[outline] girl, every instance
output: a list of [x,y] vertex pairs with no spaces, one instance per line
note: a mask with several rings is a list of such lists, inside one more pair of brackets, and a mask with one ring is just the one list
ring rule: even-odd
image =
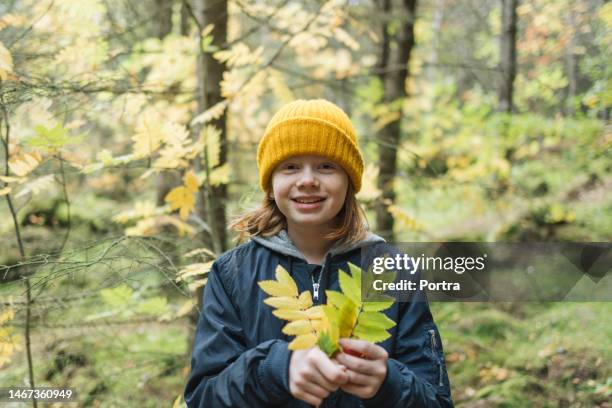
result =
[[380,345],[353,339],[341,339],[341,346],[355,351],[358,356],[340,353],[330,360],[318,347],[293,352],[287,348],[291,338],[280,331],[285,323],[274,316],[270,307],[263,303],[267,295],[257,286],[259,281],[273,279],[277,265],[283,266],[297,283],[299,291],[311,290],[314,304],[326,303],[325,289],[339,290],[338,269],[348,271],[348,262],[361,265],[361,248],[386,245],[383,239],[367,231],[364,213],[354,196],[360,189],[364,164],[354,129],[348,116],[336,105],[321,99],[295,101],[280,109],[269,122],[257,150],[260,186],[266,195],[262,205],[239,219],[232,225],[248,242],[221,255],[214,263],[204,291],[203,307],[198,324],[192,357],[192,367],[184,395],[188,407],[305,407],[309,405],[331,407],[453,407],[440,337],[426,302],[395,303],[385,313],[398,324],[391,331],[392,336]]

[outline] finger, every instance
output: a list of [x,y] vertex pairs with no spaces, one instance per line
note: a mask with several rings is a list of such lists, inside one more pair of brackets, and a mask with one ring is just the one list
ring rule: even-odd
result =
[[371,375],[367,375],[351,370],[347,370],[348,375],[349,379],[346,385],[352,384],[355,385],[369,385],[373,384],[374,380],[372,376]]
[[362,398],[366,396],[366,392],[367,390],[365,386],[349,383],[347,384],[346,384],[341,387],[342,391],[359,397]]
[[350,370],[363,374],[368,374],[372,375],[377,373],[376,367],[378,366],[378,362],[375,360],[370,360],[362,358],[352,356],[345,353],[339,353],[336,358],[338,362],[345,366]]
[[301,385],[302,388],[306,393],[311,395],[322,400],[326,398],[330,393],[330,391],[319,385],[315,383],[311,382],[307,382]]
[[380,346],[374,344],[364,340],[342,338],[339,341],[340,344],[344,349],[345,347],[358,352],[366,356],[364,358],[372,359],[376,359],[387,358],[388,354],[385,349]]
[[301,393],[294,394],[294,397],[305,402],[310,405],[317,407],[322,403],[323,399],[317,397],[311,394],[310,394],[303,392],[299,392]]
[[341,370],[337,368],[338,372],[332,373],[323,371],[320,367],[316,367],[320,375],[320,381],[318,383],[331,391],[336,391],[340,386],[348,381],[348,376],[346,368]]
[[324,389],[329,393],[334,391],[338,389],[338,384],[335,384],[327,380],[319,370],[314,366],[309,372],[304,374],[304,377],[308,382]]
[[339,363],[335,357],[331,359],[330,360],[334,363],[338,365],[338,366],[341,370],[345,370],[346,368],[345,366]]
[[346,383],[348,377],[345,370],[343,369],[337,364],[333,362],[320,350],[320,354],[317,354],[315,362],[316,362],[315,366],[325,379],[328,382],[336,386],[336,390],[338,385]]

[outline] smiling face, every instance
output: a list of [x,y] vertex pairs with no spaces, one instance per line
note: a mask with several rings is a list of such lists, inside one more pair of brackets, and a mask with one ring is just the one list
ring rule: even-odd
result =
[[272,188],[274,199],[279,209],[286,216],[288,228],[300,227],[325,228],[333,228],[333,221],[342,208],[345,201],[349,182],[348,175],[341,166],[325,157],[314,155],[301,155],[288,158],[276,167],[272,175]]

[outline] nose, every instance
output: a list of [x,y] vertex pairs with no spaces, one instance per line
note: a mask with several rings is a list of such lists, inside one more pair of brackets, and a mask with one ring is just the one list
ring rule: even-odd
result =
[[318,187],[319,182],[314,172],[310,166],[305,166],[301,172],[296,184],[298,188],[309,187]]

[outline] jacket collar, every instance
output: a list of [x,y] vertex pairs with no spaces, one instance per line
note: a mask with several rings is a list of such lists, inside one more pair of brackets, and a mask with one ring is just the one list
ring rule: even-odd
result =
[[[269,249],[278,253],[291,256],[306,261],[305,257],[300,252],[295,246],[291,240],[286,230],[282,229],[278,234],[269,237],[255,236],[251,237],[252,240]],[[383,238],[373,233],[368,232],[366,237],[361,241],[348,244],[345,243],[341,240],[336,241],[327,253],[325,259],[328,256],[334,256],[346,253],[358,248],[369,246],[381,242],[386,242]]]

